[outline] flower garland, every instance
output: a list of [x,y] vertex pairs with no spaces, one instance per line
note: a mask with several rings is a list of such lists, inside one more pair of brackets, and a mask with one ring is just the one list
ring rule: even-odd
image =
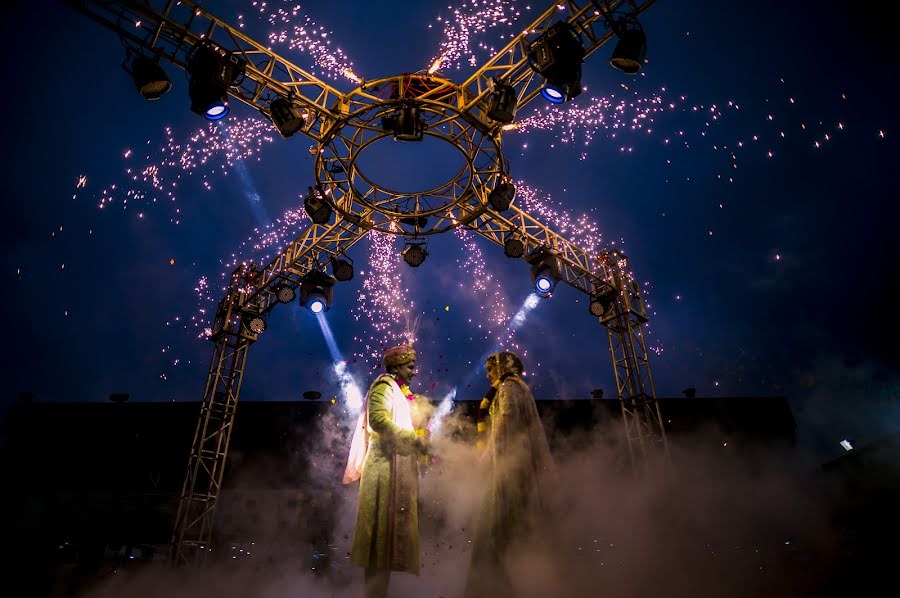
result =
[[398,376],[395,376],[395,379],[398,384],[401,391],[407,399],[407,400],[411,402],[415,401],[415,396],[412,392],[407,383],[404,379]]

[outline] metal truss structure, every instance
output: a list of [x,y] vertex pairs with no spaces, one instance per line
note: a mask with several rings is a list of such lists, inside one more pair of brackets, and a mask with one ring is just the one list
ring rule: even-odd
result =
[[[213,522],[248,351],[258,336],[249,326],[250,318],[266,318],[279,301],[294,295],[278,291],[297,288],[309,272],[321,271],[371,230],[417,238],[463,226],[501,246],[513,234],[524,244],[526,256],[539,252],[551,254],[559,267],[559,280],[592,297],[613,297],[598,320],[607,330],[629,451],[635,464],[645,463],[654,446],[666,447],[665,433],[655,394],[644,333],[647,311],[625,255],[615,250],[587,252],[514,205],[503,211],[494,210],[488,196],[498,185],[511,181],[502,149],[503,124],[488,116],[491,95],[499,83],[514,88],[519,111],[539,93],[541,78],[528,63],[529,44],[560,20],[568,22],[588,56],[615,35],[610,25],[615,15],[632,20],[653,4],[653,0],[557,0],[460,85],[429,71],[368,81],[359,80],[355,90],[346,94],[323,82],[189,0],[70,0],[85,14],[117,32],[131,49],[187,69],[193,47],[211,42],[245,62],[244,75],[227,90],[230,95],[271,118],[271,102],[283,97],[303,115],[300,131],[316,142],[315,191],[334,209],[324,224],[312,224],[266,266],[240,266],[233,274],[226,296],[220,301],[210,333],[214,347],[171,545],[174,564],[201,562],[212,548]],[[432,189],[404,193],[384,187],[363,170],[358,157],[395,132],[387,124],[405,114],[416,117],[419,138],[427,137],[451,144],[463,157],[463,167],[449,180]]]

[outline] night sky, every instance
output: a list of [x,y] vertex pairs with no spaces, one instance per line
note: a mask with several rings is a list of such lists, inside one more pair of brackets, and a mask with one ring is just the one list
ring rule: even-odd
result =
[[[593,54],[584,66],[585,93],[563,108],[559,124],[506,133],[504,141],[512,173],[560,216],[591,218],[607,243],[624,249],[652,307],[649,342],[658,395],[676,396],[692,385],[700,396],[787,396],[792,400],[802,443],[824,457],[840,452],[839,440],[871,441],[900,427],[897,266],[898,50],[873,3],[864,14],[849,13],[844,2],[669,2],[659,1],[641,19],[648,37],[648,63],[639,77],[628,77],[607,65],[612,43]],[[166,65],[175,87],[156,103],[145,102],[120,66],[125,54],[115,34],[59,3],[21,2],[6,10],[1,32],[8,46],[4,174],[7,221],[2,268],[6,322],[3,400],[9,402],[26,390],[42,401],[105,401],[111,392],[129,392],[133,401],[195,401],[201,398],[212,345],[199,337],[198,309],[215,309],[194,290],[205,276],[214,296],[235,257],[254,260],[256,232],[300,208],[307,186],[313,183],[311,140],[300,135],[284,140],[255,111],[236,101],[224,129],[190,113],[185,73]],[[455,387],[459,398],[479,398],[487,384],[477,366],[504,328],[491,320],[498,304],[511,317],[531,292],[528,265],[481,239],[446,234],[430,238],[430,257],[417,271],[400,262],[401,240],[389,246],[394,274],[389,285],[361,286],[371,276],[373,244],[365,239],[350,250],[358,274],[351,283],[338,283],[328,321],[352,372],[364,387],[371,375],[363,345],[403,334],[405,322],[395,319],[383,336],[371,326],[371,296],[389,287],[410,302],[421,366],[418,388],[438,399]],[[359,75],[369,79],[427,68],[445,38],[446,2],[308,2],[295,21],[328,33],[329,51],[340,48]],[[606,333],[588,313],[586,297],[562,284],[552,298],[537,305],[516,335],[537,398],[587,398],[595,387],[615,396]],[[250,355],[240,400],[299,400],[305,390],[319,390],[327,400],[338,393],[324,336],[313,316],[296,304],[277,308]],[[426,144],[412,150],[398,145],[369,160],[385,183],[427,183],[445,176],[447,149]],[[262,12],[248,2],[204,2],[206,8],[263,41],[274,28],[265,18],[282,3],[275,0]],[[443,75],[458,82],[470,74],[469,55],[481,61],[516,27],[500,26],[475,34],[459,68],[444,67]],[[315,66],[311,54],[274,43],[272,49],[346,92],[355,85]],[[155,164],[163,184],[177,182],[174,197],[129,176]],[[521,110],[516,119],[547,124],[553,116],[540,97]],[[539,2],[495,2],[519,7],[523,26],[544,6]],[[188,166],[178,162],[187,146],[213,148]],[[586,125],[571,110],[591,110],[604,121]],[[235,158],[223,155],[240,140],[251,139]],[[656,97],[655,112],[631,122]],[[490,277],[481,290],[472,283],[473,275]],[[470,2],[449,5],[471,12]]]

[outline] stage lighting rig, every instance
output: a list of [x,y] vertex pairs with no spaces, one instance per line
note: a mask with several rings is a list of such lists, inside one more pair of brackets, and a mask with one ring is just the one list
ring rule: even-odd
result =
[[243,76],[247,63],[241,58],[211,42],[203,41],[194,46],[188,58],[187,70],[190,75],[189,90],[192,111],[212,121],[220,120],[229,114],[227,99],[228,89],[238,81],[239,77]]
[[409,104],[403,106],[397,113],[394,131],[394,139],[402,141],[421,141],[423,137],[425,125],[420,115],[419,108],[416,104]]
[[[520,255],[530,263],[537,292],[546,298],[562,281],[592,300],[594,313],[602,310],[609,314],[598,319],[607,331],[622,419],[633,464],[645,463],[654,447],[666,445],[664,425],[657,406],[642,325],[648,320],[638,288],[625,258],[618,251],[580,247],[515,203],[503,184],[512,181],[503,136],[513,128],[526,105],[540,95],[559,104],[581,93],[582,62],[605,44],[620,42],[612,56],[612,65],[636,73],[643,62],[646,40],[636,21],[655,0],[571,0],[551,3],[529,23],[518,26],[503,48],[476,67],[464,81],[453,81],[441,73],[443,55],[427,72],[404,73],[368,80],[351,77],[359,85],[353,90],[336,89],[273,51],[269,44],[252,39],[242,28],[229,25],[193,0],[81,0],[70,4],[116,32],[138,54],[188,70],[192,110],[212,119],[225,118],[231,97],[270,118],[281,136],[308,136],[313,143],[314,190],[303,204],[312,221],[254,276],[233,277],[226,295],[218,304],[209,339],[215,344],[203,404],[174,528],[172,559],[175,564],[201,563],[208,557],[229,438],[248,356],[256,340],[244,310],[254,305],[263,326],[271,309],[289,295],[278,293],[285,284],[298,295],[307,309],[323,313],[330,305],[332,285],[343,276],[336,262],[328,270],[334,277],[320,272],[371,231],[404,237],[403,257],[414,268],[428,257],[424,238],[463,227],[502,247],[507,256]],[[391,138],[402,141],[431,140],[451,145],[463,157],[462,166],[446,181],[437,181],[426,188],[398,191],[369,176],[360,156],[384,146],[379,140]],[[167,86],[157,71],[153,77],[140,78],[159,85],[143,91],[151,96]],[[596,296],[597,287],[605,284],[617,290],[611,308],[606,295]],[[531,252],[542,247],[546,256]]]
[[315,270],[311,270],[303,279],[300,286],[300,304],[308,309],[314,314],[318,314],[330,310],[333,300],[333,287],[336,281],[335,277],[330,276],[322,271]]
[[544,78],[544,85],[541,91],[542,96],[551,103],[559,104],[573,99],[581,93],[581,67],[585,54],[585,50],[577,34],[567,22],[557,22],[530,44],[528,51],[528,60],[531,67]]
[[292,302],[294,300],[296,295],[295,290],[292,286],[285,284],[280,286],[276,290],[276,295],[279,302],[283,304],[287,304]]
[[560,261],[558,256],[552,251],[545,248],[541,248],[532,253],[526,260],[531,264],[531,275],[535,293],[544,298],[549,298],[552,294],[561,277]]
[[241,311],[241,318],[244,324],[253,334],[258,335],[265,331],[267,326],[264,311],[259,304],[251,304],[245,306]]
[[517,107],[517,99],[516,92],[513,86],[503,83],[496,82],[490,96],[488,114],[489,118],[504,124],[511,123],[514,119]]
[[504,254],[510,258],[520,258],[524,255],[526,248],[524,237],[519,231],[513,230],[508,233],[504,241]]
[[260,334],[266,330],[266,323],[265,319],[261,316],[253,316],[248,320],[247,325],[250,330],[255,334]]
[[323,225],[329,221],[333,212],[331,205],[329,203],[323,190],[319,187],[314,188],[310,186],[308,189],[308,193],[304,201],[304,208],[313,223]]
[[635,20],[630,21],[620,20],[613,29],[619,38],[611,56],[610,62],[611,66],[629,75],[634,75],[639,72],[645,60],[647,49],[646,36],[639,22]]
[[615,304],[618,292],[613,287],[604,284],[596,286],[590,298],[589,311],[591,315],[602,318],[609,315],[612,308]]
[[305,123],[305,120],[301,111],[296,105],[294,105],[290,98],[279,97],[272,101],[269,107],[270,117],[274,125],[283,138],[289,138],[302,129]]
[[424,262],[428,255],[425,241],[413,239],[414,240],[408,241],[402,252],[402,257],[407,264],[412,267],[418,267]]
[[516,191],[515,185],[508,181],[502,181],[489,193],[488,200],[491,207],[498,212],[502,212],[509,209],[514,199]]
[[152,101],[157,100],[171,89],[172,83],[157,61],[143,54],[136,54],[132,60],[130,66],[124,68],[132,77],[136,88],[145,99]]
[[354,274],[353,261],[346,257],[342,258],[335,256],[330,259],[332,270],[332,274],[337,281],[343,282],[353,280]]

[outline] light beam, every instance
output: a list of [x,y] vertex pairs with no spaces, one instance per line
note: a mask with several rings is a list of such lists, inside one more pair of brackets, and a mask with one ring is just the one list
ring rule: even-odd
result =
[[347,368],[347,363],[337,345],[324,313],[318,313],[316,318],[320,326],[331,356],[333,360],[333,368],[339,384],[341,395],[352,416],[358,415],[363,403],[363,396],[357,383]]

